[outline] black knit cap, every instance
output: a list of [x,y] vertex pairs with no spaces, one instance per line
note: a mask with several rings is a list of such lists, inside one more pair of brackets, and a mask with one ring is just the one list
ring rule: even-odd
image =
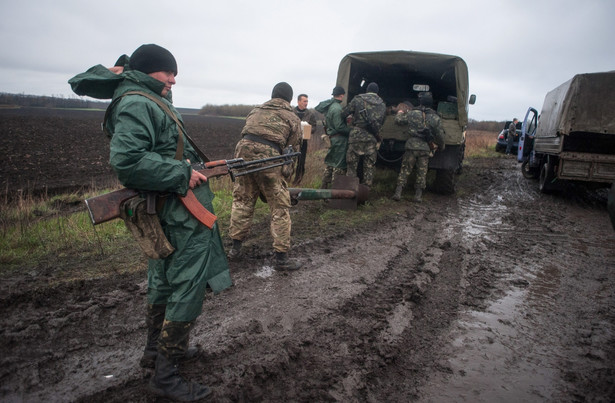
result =
[[280,82],[274,86],[272,93],[271,98],[280,98],[285,100],[290,103],[293,97],[293,90],[291,86],[287,83],[285,82]]
[[337,96],[342,95],[346,93],[343,87],[339,86],[337,86],[333,88],[332,94],[333,96]]
[[368,84],[366,91],[368,93],[372,92],[377,94],[379,90],[379,87],[377,83],[373,82],[372,82]]
[[162,71],[169,71],[177,75],[178,71],[176,61],[173,55],[166,49],[154,44],[144,44],[135,50],[130,57],[129,64],[132,69],[140,71],[147,74]]

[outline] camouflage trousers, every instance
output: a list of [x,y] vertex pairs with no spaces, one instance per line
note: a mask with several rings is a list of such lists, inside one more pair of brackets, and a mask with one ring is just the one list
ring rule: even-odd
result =
[[349,143],[346,157],[347,167],[346,176],[357,177],[357,171],[362,156],[363,162],[363,179],[361,183],[371,187],[373,182],[373,177],[375,165],[377,157],[377,144],[374,142],[352,142],[354,143]]
[[[255,205],[260,195],[265,198],[270,210],[270,233],[273,239],[273,249],[277,252],[289,252],[291,240],[290,195],[281,167],[271,169],[239,177],[235,181],[233,192],[233,198],[229,234],[232,239],[242,241],[248,236],[252,223]],[[276,155],[275,150],[269,146],[241,139],[236,148],[235,157],[241,157],[248,161],[260,158],[270,157]]]
[[194,322],[173,322],[164,320],[158,342],[158,351],[171,361],[176,362],[184,356],[188,348],[189,342],[189,334]]
[[397,186],[405,187],[409,176],[410,176],[414,167],[416,166],[416,181],[414,187],[416,189],[425,189],[426,185],[426,176],[428,168],[429,156],[429,151],[417,150],[406,150],[404,154],[400,171],[397,181]]
[[346,169],[336,168],[335,168],[331,166],[326,166],[325,170],[324,170],[322,182],[322,186],[328,188],[330,184],[332,184],[335,179],[336,176],[345,175],[346,175]]

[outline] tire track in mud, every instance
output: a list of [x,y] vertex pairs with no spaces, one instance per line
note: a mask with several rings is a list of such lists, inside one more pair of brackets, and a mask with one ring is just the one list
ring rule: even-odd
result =
[[[261,367],[261,358],[256,354],[256,361],[242,381],[224,382],[224,391],[219,398],[233,400],[257,400],[265,396],[267,401],[308,400],[330,401],[353,399],[363,400],[370,392],[370,383],[379,381],[383,367],[394,366],[398,356],[408,351],[408,341],[404,334],[415,326],[423,329],[430,327],[414,317],[413,313],[439,272],[443,247],[450,250],[450,244],[438,240],[439,225],[433,217],[424,217],[419,207],[417,214],[377,233],[353,237],[325,257],[313,258],[312,265],[323,265],[323,272],[329,273],[339,268],[338,261],[345,265],[360,264],[363,271],[367,268],[381,267],[375,276],[361,275],[353,280],[363,286],[361,292],[349,296],[337,281],[334,289],[336,301],[323,312],[317,312],[292,325],[289,333],[280,340],[269,340],[273,345],[269,351],[268,365]],[[356,261],[357,245],[360,245],[362,259],[372,249],[382,251],[384,245],[396,248],[398,253],[380,253],[375,255],[378,262]],[[241,395],[228,395],[229,390],[242,390]],[[313,272],[312,280],[318,282],[319,274]],[[237,357],[229,357],[230,362],[237,362]],[[315,256],[316,250],[306,251]],[[251,355],[240,352],[242,357]],[[280,388],[281,383],[289,387]]]
[[[615,267],[615,237],[596,206],[594,193],[573,192],[550,195],[539,194],[533,181],[516,181],[495,183],[487,194],[498,195],[492,204],[504,203],[503,207],[483,209],[471,199],[464,209],[470,212],[466,218],[472,230],[465,233],[467,241],[485,245],[480,257],[473,256],[469,267],[492,266],[483,280],[491,289],[486,299],[470,302],[444,338],[450,340],[445,347],[447,371],[435,372],[426,386],[422,389],[419,401],[501,401],[505,400],[578,401],[599,401],[615,397],[615,390],[612,383],[615,319],[612,310],[614,298],[612,274],[608,268]],[[492,218],[492,213],[500,214],[501,220]]]

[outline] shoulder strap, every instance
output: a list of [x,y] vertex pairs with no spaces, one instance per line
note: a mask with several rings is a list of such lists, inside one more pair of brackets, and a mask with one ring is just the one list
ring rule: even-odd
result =
[[128,95],[140,95],[145,97],[156,103],[168,116],[174,120],[178,128],[178,144],[175,156],[175,159],[180,160],[182,159],[184,146],[184,135],[189,142],[203,161],[204,162],[209,162],[210,160],[198,147],[188,135],[183,125],[167,105],[159,98],[142,91],[128,91],[117,98],[110,104],[106,111],[103,126],[103,130],[110,138],[110,134],[106,126],[106,122],[111,110],[120,99]]

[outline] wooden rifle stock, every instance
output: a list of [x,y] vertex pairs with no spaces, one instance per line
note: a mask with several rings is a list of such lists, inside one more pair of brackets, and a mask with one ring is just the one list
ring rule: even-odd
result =
[[[291,153],[247,162],[240,158],[236,159],[212,161],[205,163],[193,164],[193,168],[208,178],[218,177],[230,174],[233,181],[236,177],[292,163],[291,158],[300,155],[300,152]],[[120,217],[120,211],[122,203],[147,191],[140,191],[127,188],[123,188],[112,192],[84,200],[94,226]],[[217,217],[206,209],[199,202],[190,188],[185,197],[180,196],[180,200],[189,211],[202,223],[211,229]],[[257,165],[271,162],[272,164],[253,167]]]
[[[128,188],[123,188],[118,190],[86,199],[85,202],[87,208],[93,225],[97,225],[120,217],[121,204],[130,199],[139,195],[140,191]],[[225,160],[219,160],[200,165],[206,167],[197,171],[209,178],[207,179],[229,174],[229,170]],[[189,206],[195,206],[194,201],[198,202],[193,193],[188,202]],[[213,218],[213,222],[210,217],[205,221],[212,224],[215,220],[216,216],[208,212]],[[187,204],[182,200],[185,206]]]

